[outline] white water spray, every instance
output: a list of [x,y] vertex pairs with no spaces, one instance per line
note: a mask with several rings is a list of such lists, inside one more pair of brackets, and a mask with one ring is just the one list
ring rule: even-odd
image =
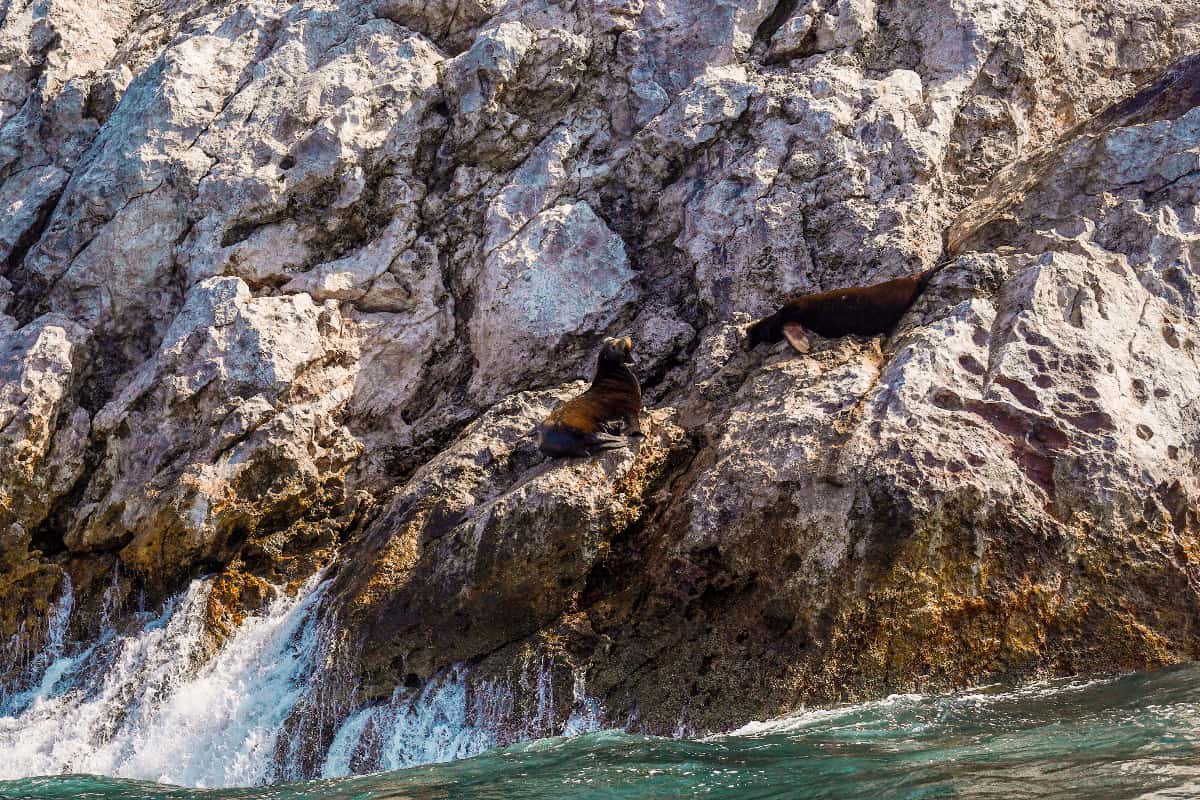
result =
[[65,666],[60,663],[70,619],[74,606],[74,593],[71,578],[64,574],[62,591],[58,600],[51,606],[47,615],[45,640],[42,649],[30,658],[26,649],[28,637],[24,627],[14,636],[7,649],[17,663],[26,662],[24,669],[25,690],[12,693],[0,691],[0,715],[9,715],[25,708],[38,697],[51,690],[61,677]]
[[96,644],[70,656],[57,655],[34,693],[0,720],[0,779],[68,772],[83,772],[196,786],[253,785],[272,780],[278,731],[303,691],[316,633],[314,609],[322,595],[315,578],[294,597],[279,596],[262,615],[249,617],[215,656],[204,662],[204,613],[211,584],[198,580],[154,617],[147,615],[141,631],[118,639],[111,632]]
[[[66,637],[74,600],[69,581],[47,617],[43,649],[29,659],[18,690],[0,698],[0,780],[61,773],[88,773],[198,787],[251,786],[303,777],[288,760],[304,742],[279,741],[291,714],[325,713],[320,694],[336,639],[322,629],[320,607],[325,585],[317,575],[292,597],[281,593],[262,613],[248,617],[214,654],[204,621],[212,582],[198,579],[155,614],[138,612],[139,628],[121,636],[111,624],[120,615],[115,590],[105,593],[101,635],[91,645],[71,645]],[[417,690],[398,689],[389,703],[355,711],[342,721],[324,759],[322,775],[333,778],[364,771],[390,770],[469,757],[514,741],[557,735],[577,735],[600,729],[605,715],[599,703],[588,696],[582,675],[576,675],[570,698],[555,698],[552,659],[530,656],[513,681],[471,679],[465,667],[454,667]],[[564,724],[556,708],[570,713]]]
[[563,725],[557,728],[551,660],[541,658],[535,663],[529,660],[518,681],[525,695],[536,699],[527,710],[518,708],[511,686],[501,681],[471,682],[467,670],[460,665],[432,680],[418,691],[397,689],[390,703],[361,710],[348,717],[335,736],[322,770],[322,778],[336,778],[365,770],[392,770],[471,757],[508,742],[558,735],[575,736],[601,729],[604,713],[600,703],[588,695],[582,673],[574,674],[571,714]]

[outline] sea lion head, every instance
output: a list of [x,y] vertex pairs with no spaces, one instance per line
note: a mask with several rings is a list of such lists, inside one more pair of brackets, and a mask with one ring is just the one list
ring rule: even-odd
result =
[[752,350],[761,343],[767,343],[778,342],[781,337],[780,327],[773,315],[756,321],[747,328],[744,344],[746,350]]
[[618,338],[605,338],[599,359],[600,365],[622,366],[631,367],[637,363],[632,355],[632,341],[628,336]]

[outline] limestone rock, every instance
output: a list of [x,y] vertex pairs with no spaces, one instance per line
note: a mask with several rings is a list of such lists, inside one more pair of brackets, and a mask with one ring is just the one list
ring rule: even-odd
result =
[[[581,675],[617,721],[654,732],[725,727],[801,705],[1053,672],[1148,666],[1199,657],[1198,598],[1197,238],[1200,12],[1193,0],[1099,0],[1095,3],[670,0],[163,3],[12,0],[0,17],[0,451],[14,467],[0,477],[0,640],[36,648],[50,606],[73,586],[73,637],[97,632],[107,591],[159,601],[199,572],[220,573],[220,598],[209,611],[214,646],[267,591],[327,565],[337,584],[322,612],[341,622],[338,684],[319,687],[341,713],[464,659],[494,676],[558,658],[555,675]],[[591,462],[544,462],[526,433],[592,369],[601,337],[631,334],[648,405],[645,443]],[[790,294],[879,281],[946,264],[892,336],[816,343],[808,355],[743,350],[740,331]],[[335,724],[324,716],[288,724],[315,754]]]
[[560,391],[517,394],[498,404],[465,430],[458,440],[423,467],[390,502],[366,534],[361,556],[370,568],[343,573],[341,590],[349,624],[369,632],[364,640],[393,643],[387,648],[368,648],[364,655],[373,686],[404,680],[409,672],[426,678],[473,653],[486,652],[553,621],[576,604],[594,567],[611,548],[613,539],[637,524],[646,512],[651,492],[663,475],[673,451],[684,446],[684,433],[662,413],[652,415],[646,426],[648,438],[636,447],[590,460],[572,459],[548,461],[538,452],[531,432],[556,403],[585,387],[577,383]]
[[87,412],[74,406],[71,393],[83,368],[82,359],[88,333],[68,318],[49,314],[20,329],[0,333],[0,460],[6,465],[0,478],[0,549],[21,549],[30,543],[29,536],[45,519],[55,501],[66,493],[81,474],[90,421]]
[[472,346],[479,366],[472,380],[476,392],[489,397],[509,391],[529,381],[544,381],[543,374],[553,369],[569,339],[592,341],[621,317],[624,308],[637,297],[623,241],[613,233],[586,203],[556,206],[538,214],[520,229],[513,239],[498,246],[486,259],[478,284],[475,315],[471,327]]
[[72,550],[83,552],[120,546],[123,561],[146,575],[166,575],[183,565],[219,558],[232,538],[237,547],[268,515],[283,513],[292,519],[303,519],[307,508],[321,503],[357,454],[356,446],[332,417],[351,398],[354,352],[341,350],[341,318],[335,305],[318,306],[305,294],[254,299],[245,283],[235,278],[211,278],[194,288],[157,351],[125,388],[96,415],[95,430],[107,442],[104,457],[90,483],[66,543]]

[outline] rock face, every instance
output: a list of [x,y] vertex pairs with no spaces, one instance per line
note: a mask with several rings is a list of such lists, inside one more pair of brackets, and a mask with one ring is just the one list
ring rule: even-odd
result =
[[[37,651],[63,592],[73,592],[72,636],[95,635],[99,610],[161,600],[200,573],[219,573],[213,645],[249,609],[327,565],[333,578],[324,613],[338,633],[339,673],[323,696],[341,714],[467,663],[479,681],[511,676],[532,658],[550,662],[554,682],[584,681],[611,723],[656,733],[726,728],[796,706],[1058,672],[1135,668],[1200,658],[1200,55],[1200,10],[1192,1],[1083,3],[692,0],[377,2],[257,0],[239,4],[0,0],[0,421],[0,638],[13,654]],[[648,403],[645,441],[633,450],[583,462],[545,462],[527,433],[590,373],[601,336],[631,334]],[[937,265],[944,267],[893,334],[869,340],[818,341],[810,354],[742,350],[738,327],[794,293],[874,282]],[[290,723],[315,754],[328,744],[338,720],[305,705]]]

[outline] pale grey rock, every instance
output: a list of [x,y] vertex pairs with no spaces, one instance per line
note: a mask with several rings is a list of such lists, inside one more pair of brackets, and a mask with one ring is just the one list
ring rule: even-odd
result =
[[495,16],[505,5],[503,0],[421,0],[377,0],[370,5],[372,14],[420,32],[436,42],[453,45],[461,41],[468,41],[467,37],[473,29]]
[[853,47],[876,31],[876,3],[872,0],[837,0],[828,11],[820,16],[815,25],[815,49],[820,52],[843,48]]
[[516,237],[536,215],[548,209],[576,185],[580,176],[571,170],[573,160],[578,156],[582,144],[600,131],[600,122],[594,114],[569,122],[550,133],[512,174],[510,181],[491,199],[485,216],[486,236],[482,244],[483,253],[490,254]]
[[6,279],[0,277],[0,329],[7,330],[11,327],[15,327],[16,321],[6,314],[14,298],[12,290],[12,284]]
[[452,110],[450,130],[439,151],[443,160],[471,164],[484,162],[493,168],[511,168],[553,128],[558,116],[554,109],[574,94],[585,71],[592,44],[587,37],[556,28],[534,30],[515,20],[482,31],[469,50],[446,64],[442,87]]
[[804,55],[809,47],[811,38],[815,36],[817,3],[808,3],[803,13],[798,13],[784,22],[773,34],[770,42],[769,57],[774,60],[783,60]]
[[[655,732],[717,726],[796,705],[1103,663],[1116,669],[1193,657],[1194,567],[1197,443],[1197,117],[1186,69],[1142,105],[1109,106],[1200,46],[1200,11],[1192,0],[1059,3],[989,0],[919,3],[644,0],[256,1],[242,4],[10,2],[0,25],[0,331],[7,424],[1,449],[24,460],[0,482],[13,541],[37,538],[80,577],[117,553],[124,572],[164,596],[199,568],[285,580],[336,557],[343,593],[330,602],[376,636],[363,679],[375,697],[460,659],[565,649],[615,709]],[[544,463],[525,434],[592,369],[600,338],[631,334],[650,406],[647,443],[594,462]],[[891,338],[815,343],[810,354],[744,352],[742,330],[790,294],[872,282],[949,262]],[[43,565],[42,603],[60,567]]]
[[[940,231],[930,189],[936,175],[937,139],[921,128],[922,86],[920,78],[909,70],[896,70],[880,81],[864,79],[855,69],[822,66],[803,82],[775,77],[757,91],[743,90],[746,105],[726,106],[725,120],[750,118],[745,141],[740,134],[713,143],[712,148],[722,155],[719,173],[707,172],[702,188],[694,188],[690,181],[668,189],[660,205],[684,220],[674,245],[691,257],[702,298],[721,318],[737,310],[760,315],[792,293],[821,288],[826,276],[858,269],[883,277],[914,272],[933,261],[940,248]],[[714,134],[704,125],[701,142]]]
[[336,421],[337,411],[349,402],[354,379],[353,344],[341,338],[341,317],[335,304],[317,305],[305,294],[254,298],[243,280],[213,277],[193,288],[155,355],[96,416],[93,429],[107,444],[66,545],[77,552],[121,546],[123,560],[141,570],[169,571],[191,561],[218,558],[228,539],[282,505],[310,502],[357,456],[357,444]]
[[623,240],[611,231],[585,202],[557,205],[533,217],[511,240],[495,248],[485,260],[477,286],[476,309],[471,328],[472,347],[478,366],[472,378],[472,391],[491,400],[545,374],[562,374],[558,367],[573,341],[592,341],[616,321],[637,296]]
[[8,259],[37,226],[40,216],[48,212],[48,208],[58,197],[66,183],[68,175],[56,166],[49,165],[41,168],[31,168],[5,182],[3,186],[3,196],[0,200],[3,208],[4,217],[0,225],[0,258]]
[[82,371],[87,331],[67,318],[56,315],[46,315],[17,330],[0,330],[0,459],[5,465],[0,478],[0,547],[6,548],[28,543],[28,535],[45,519],[54,503],[69,490],[82,471],[90,419],[85,411],[75,407],[72,392]]

